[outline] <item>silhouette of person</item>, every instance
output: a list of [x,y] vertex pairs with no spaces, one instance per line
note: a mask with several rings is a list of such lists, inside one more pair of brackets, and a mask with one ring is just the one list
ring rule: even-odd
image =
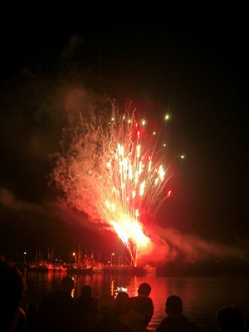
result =
[[243,313],[238,307],[231,305],[229,306],[225,306],[221,308],[217,311],[216,318],[216,319],[219,329],[220,332],[242,332],[244,331],[245,323],[245,317]]
[[14,332],[26,332],[26,314],[23,308],[20,306],[18,310],[18,314],[16,323],[15,327]]
[[148,304],[150,301],[150,311],[151,315],[150,319],[151,319],[154,313],[154,305],[152,300],[150,297],[151,290],[151,286],[148,283],[144,282],[146,283],[142,283],[139,285],[137,293],[138,293],[137,296],[131,297],[130,300],[130,308],[132,309],[134,308],[135,300],[136,302],[137,298],[143,297],[141,298],[147,298],[149,299]]
[[116,317],[118,317],[122,315],[127,313],[130,307],[129,302],[129,296],[127,292],[119,292],[116,297],[115,301],[116,309]]
[[98,331],[105,332],[132,332],[132,330],[126,325],[121,322],[116,316],[116,311],[115,300],[113,296],[107,293],[103,293],[97,300],[97,311],[96,313],[92,313],[92,318],[91,325],[89,326],[87,331],[92,332],[100,332]]
[[134,304],[133,308],[130,312],[130,325],[133,331],[137,332],[150,331],[146,328],[150,322],[153,315],[152,311],[151,300],[149,297],[140,297],[138,296],[134,302]]
[[21,307],[21,303],[24,298],[26,294],[26,284],[22,274],[15,264],[1,256],[0,259],[0,323],[1,331],[8,332],[16,331],[15,330],[20,323],[20,320],[24,322],[25,320],[25,315],[24,311]]
[[38,306],[36,302],[28,302],[26,306],[26,331],[29,332],[36,332],[38,327],[37,326],[37,316]]
[[92,290],[91,286],[87,285],[83,285],[81,289],[81,293],[79,297],[75,299],[75,310],[76,320],[80,331],[85,329],[84,328],[85,324],[86,326],[86,321],[88,318],[92,309],[92,306],[95,300],[95,299],[92,295]]
[[58,332],[70,331],[72,332],[76,331],[76,327],[75,308],[74,301],[71,295],[74,288],[74,280],[70,277],[65,277],[60,280],[59,288],[56,292],[46,295],[38,307],[38,322],[39,328],[41,332]]
[[182,301],[180,297],[175,295],[172,295],[167,298],[166,302],[166,306],[165,310],[168,317],[164,318],[161,322],[159,326],[156,330],[156,332],[197,332],[198,330],[197,326],[194,322],[190,322],[186,316],[182,314],[183,310],[183,306]]

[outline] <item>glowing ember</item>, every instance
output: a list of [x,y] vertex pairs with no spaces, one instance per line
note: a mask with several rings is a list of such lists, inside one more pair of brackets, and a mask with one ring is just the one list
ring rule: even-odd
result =
[[140,125],[135,118],[135,111],[125,110],[125,114],[120,114],[119,109],[112,104],[112,112],[108,116],[93,111],[85,117],[81,115],[79,119],[71,119],[70,126],[64,130],[62,152],[54,155],[54,168],[52,176],[58,189],[63,192],[63,197],[70,206],[86,213],[92,221],[107,224],[109,229],[116,232],[130,253],[132,264],[136,266],[137,262],[137,253],[152,244],[149,234],[149,226],[162,203],[166,197],[171,195],[171,191],[163,194],[163,189],[170,177],[167,170],[159,163],[160,153],[159,141],[156,132],[152,132],[148,138],[147,133],[141,129],[147,123],[143,119]]

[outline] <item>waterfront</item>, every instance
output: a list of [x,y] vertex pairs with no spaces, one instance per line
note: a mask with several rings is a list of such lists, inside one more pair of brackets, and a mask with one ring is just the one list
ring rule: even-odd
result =
[[[79,296],[81,286],[85,284],[91,285],[95,297],[104,292],[112,293],[116,287],[126,287],[129,295],[132,296],[136,294],[139,284],[143,282],[147,282],[152,286],[151,297],[153,299],[155,310],[149,329],[153,332],[165,315],[165,301],[168,296],[174,294],[178,295],[182,298],[184,306],[184,312],[189,318],[197,323],[202,332],[217,331],[215,321],[215,313],[223,305],[234,303],[242,309],[247,318],[249,317],[249,300],[248,302],[249,287],[248,278],[217,278],[213,277],[207,278],[179,278],[157,277],[153,274],[147,274],[143,276],[133,276],[121,274],[105,274],[98,273],[89,275],[77,274],[73,275],[75,282],[75,297]],[[39,303],[46,293],[55,291],[58,286],[59,280],[67,273],[50,273],[29,272],[24,273],[28,288],[28,292],[25,302],[35,301]]]

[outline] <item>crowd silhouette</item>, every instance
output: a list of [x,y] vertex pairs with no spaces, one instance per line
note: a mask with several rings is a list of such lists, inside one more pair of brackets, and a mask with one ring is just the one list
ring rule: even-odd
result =
[[[108,293],[100,294],[96,299],[92,295],[92,288],[88,284],[82,287],[80,296],[76,298],[73,297],[74,287],[74,281],[71,277],[67,276],[61,279],[58,290],[45,296],[39,304],[35,302],[29,302],[24,309],[23,305],[27,289],[23,275],[14,263],[0,256],[0,331],[5,332],[121,332],[144,332],[153,331],[148,329],[150,323],[154,313],[154,306],[153,301],[150,296],[151,290],[151,286],[147,283],[141,283],[138,288],[137,295],[131,298],[127,292],[119,292],[116,297]],[[183,306],[182,299],[178,296],[173,294],[166,299],[165,308],[166,317],[162,319],[159,325],[154,331],[157,332],[201,332],[196,323],[191,321],[183,313]],[[217,311],[216,316],[217,332],[248,332],[248,323],[244,314],[239,308],[233,305],[229,305],[221,308]]]

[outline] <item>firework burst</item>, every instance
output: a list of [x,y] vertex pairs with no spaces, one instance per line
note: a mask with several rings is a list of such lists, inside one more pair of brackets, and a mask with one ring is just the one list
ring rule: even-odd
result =
[[64,129],[62,141],[62,151],[54,154],[52,178],[57,187],[70,207],[86,213],[91,221],[101,223],[116,232],[128,250],[130,254],[132,264],[136,267],[138,251],[151,245],[151,239],[149,235],[149,226],[153,220],[159,208],[167,196],[163,191],[170,177],[169,167],[165,168],[160,164],[161,148],[164,144],[159,144],[158,135],[145,133],[145,119],[138,123],[135,117],[135,111],[127,107],[122,115],[117,106],[113,105],[108,115],[93,110],[84,118],[81,114],[78,119],[70,119],[68,128]]

